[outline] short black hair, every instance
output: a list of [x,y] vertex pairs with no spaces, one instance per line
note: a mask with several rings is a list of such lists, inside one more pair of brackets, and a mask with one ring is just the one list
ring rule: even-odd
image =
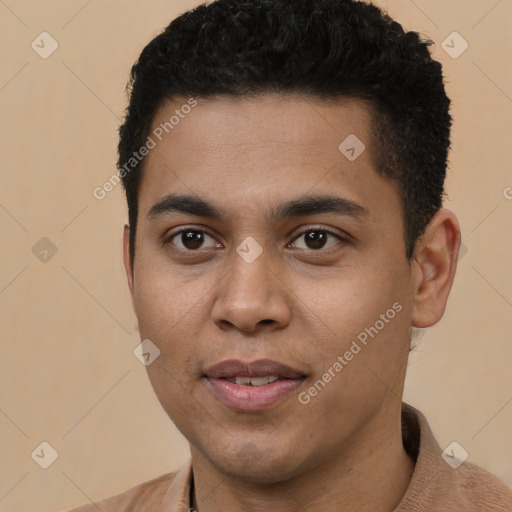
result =
[[352,0],[217,0],[209,4],[203,4],[177,17],[145,47],[132,69],[128,84],[129,102],[124,121],[119,130],[118,167],[128,203],[132,265],[135,255],[135,238],[138,213],[138,192],[144,165],[143,158],[127,172],[126,162],[146,143],[156,111],[165,100],[180,97],[208,98],[213,96],[248,97],[271,92],[292,93],[322,99],[357,98],[368,104],[372,115],[372,156],[378,173],[399,183],[404,222],[404,237],[407,260],[412,261],[415,245],[433,216],[442,206],[451,128],[450,101],[445,92],[441,64],[433,59],[428,48],[434,43],[413,31],[407,31],[378,7],[370,3]]

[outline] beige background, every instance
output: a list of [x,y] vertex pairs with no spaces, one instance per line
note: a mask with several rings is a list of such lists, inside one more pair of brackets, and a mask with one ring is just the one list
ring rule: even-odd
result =
[[[116,493],[139,482],[177,468],[189,457],[188,445],[163,412],[133,351],[139,340],[122,266],[121,238],[126,209],[120,185],[99,202],[91,193],[115,172],[117,130],[126,101],[124,89],[129,69],[146,43],[178,14],[199,3],[194,1],[128,1],[70,0],[46,1],[0,0],[0,40],[2,51],[0,78],[1,138],[0,230],[1,234],[0,306],[3,356],[0,360],[0,511],[5,512],[54,512]],[[381,4],[408,29],[420,31],[436,42],[435,57],[443,62],[455,120],[448,182],[449,205],[459,217],[467,253],[463,254],[444,320],[423,334],[409,365],[405,399],[425,413],[442,447],[456,440],[469,452],[469,459],[512,483],[512,388],[510,374],[512,350],[512,264],[511,253],[512,199],[511,147],[512,115],[511,38],[512,4],[511,0],[381,0]],[[30,455],[43,440],[53,445],[59,457],[48,469],[41,469]],[[48,31],[60,46],[48,59],[42,59],[30,46],[42,31]],[[440,45],[455,30],[469,43],[469,48],[455,60]],[[57,254],[42,263],[31,250],[45,236],[57,247]]]

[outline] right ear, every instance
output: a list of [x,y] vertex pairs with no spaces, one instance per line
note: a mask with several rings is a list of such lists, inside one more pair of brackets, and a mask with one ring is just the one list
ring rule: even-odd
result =
[[130,228],[129,224],[124,226],[123,241],[123,257],[124,265],[131,296],[133,302],[134,288],[134,276],[133,267],[130,254]]

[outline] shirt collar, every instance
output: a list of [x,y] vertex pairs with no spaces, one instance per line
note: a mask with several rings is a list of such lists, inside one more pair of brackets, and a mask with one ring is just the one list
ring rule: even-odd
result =
[[173,512],[189,512],[191,508],[190,497],[190,493],[192,478],[192,463],[191,459],[179,470],[168,489],[162,504],[163,505],[162,512],[166,511]]

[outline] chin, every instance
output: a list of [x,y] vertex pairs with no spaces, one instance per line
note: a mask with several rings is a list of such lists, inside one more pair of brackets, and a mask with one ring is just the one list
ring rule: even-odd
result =
[[251,441],[239,444],[234,443],[225,451],[214,453],[203,453],[212,465],[220,472],[236,479],[254,483],[276,483],[288,480],[300,472],[296,448],[290,447],[289,453],[277,453],[273,447],[267,446],[264,449]]

